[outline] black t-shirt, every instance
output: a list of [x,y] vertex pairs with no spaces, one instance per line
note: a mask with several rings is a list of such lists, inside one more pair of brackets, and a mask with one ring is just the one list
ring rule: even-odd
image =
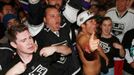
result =
[[119,50],[113,47],[113,43],[120,43],[118,39],[114,36],[110,37],[112,38],[108,38],[100,37],[100,45],[104,51],[104,52],[108,58],[109,59],[109,63],[108,67],[110,68],[114,66],[114,59],[112,58],[116,57],[120,57],[119,54]]

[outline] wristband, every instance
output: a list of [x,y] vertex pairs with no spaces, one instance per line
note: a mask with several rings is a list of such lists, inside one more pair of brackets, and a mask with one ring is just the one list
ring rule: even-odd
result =
[[84,58],[85,56],[86,60],[91,61],[95,60],[97,56],[96,55],[96,51],[89,53],[88,53],[84,51]]
[[86,45],[85,48],[85,52],[90,53],[91,53],[91,49],[89,45]]

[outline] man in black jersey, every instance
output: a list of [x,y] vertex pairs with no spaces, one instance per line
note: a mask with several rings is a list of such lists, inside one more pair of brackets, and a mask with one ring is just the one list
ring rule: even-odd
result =
[[[60,13],[58,9],[54,6],[51,6],[51,5],[47,7],[44,13],[44,20],[45,26],[37,36],[33,38],[37,39],[38,42],[42,43],[43,46],[48,47],[48,46],[51,47],[55,46],[57,48],[62,47],[61,51],[68,50],[69,50],[69,49],[73,51],[72,48],[70,37],[69,35],[70,31],[70,27],[71,23],[63,16]],[[76,75],[80,70],[81,69],[78,63],[77,57],[73,54],[67,55],[66,56],[61,54],[61,56],[57,62],[53,65],[57,71],[56,73],[60,75],[72,75],[72,74]]]
[[[52,65],[53,65],[53,63],[57,61],[57,59],[59,56],[58,52],[59,53],[61,53],[61,55],[63,51],[60,51],[62,47],[56,48],[54,47],[56,46],[50,47],[52,48],[47,47],[41,50],[40,55],[46,56],[47,58],[39,56],[39,55],[40,54],[36,53],[37,49],[37,44],[35,44],[29,32],[27,27],[23,25],[13,25],[15,26],[11,26],[8,30],[7,35],[10,41],[11,46],[15,48],[16,50],[16,54],[13,59],[7,66],[7,68],[3,70],[4,74],[6,71],[6,75],[19,75],[17,74],[26,75],[57,75],[59,74],[55,74],[55,70]],[[64,55],[71,52],[71,49],[69,52],[69,50],[64,54],[63,52],[63,55]],[[49,56],[56,52],[58,53],[52,56]],[[45,51],[42,50],[46,49],[45,50]],[[49,52],[48,50],[49,48]],[[50,57],[47,57],[48,56]]]

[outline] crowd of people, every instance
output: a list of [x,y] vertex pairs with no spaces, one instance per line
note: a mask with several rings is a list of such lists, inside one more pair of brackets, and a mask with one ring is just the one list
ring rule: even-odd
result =
[[134,6],[133,0],[0,0],[0,75],[134,75],[134,26],[133,27],[134,21],[134,9],[133,4]]

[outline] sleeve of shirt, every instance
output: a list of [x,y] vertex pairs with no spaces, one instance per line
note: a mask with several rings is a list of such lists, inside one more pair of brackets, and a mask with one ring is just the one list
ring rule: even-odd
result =
[[74,8],[67,4],[66,3],[65,10],[64,9],[63,14],[68,21],[72,23],[74,23],[76,21],[77,15],[77,14],[79,10]]
[[129,64],[133,62],[133,58],[131,57],[128,49],[125,49],[126,53],[125,58],[127,62],[128,64],[129,62]]
[[61,54],[59,53],[54,53],[54,54],[48,57],[41,57],[42,60],[39,61],[43,62],[42,61],[44,62],[51,63],[51,64],[56,62],[60,57]]
[[80,0],[68,0],[68,1],[65,6],[65,11],[64,9],[63,14],[67,19],[69,21],[72,23],[76,22],[77,15],[78,11],[82,8],[82,4],[81,4]]

